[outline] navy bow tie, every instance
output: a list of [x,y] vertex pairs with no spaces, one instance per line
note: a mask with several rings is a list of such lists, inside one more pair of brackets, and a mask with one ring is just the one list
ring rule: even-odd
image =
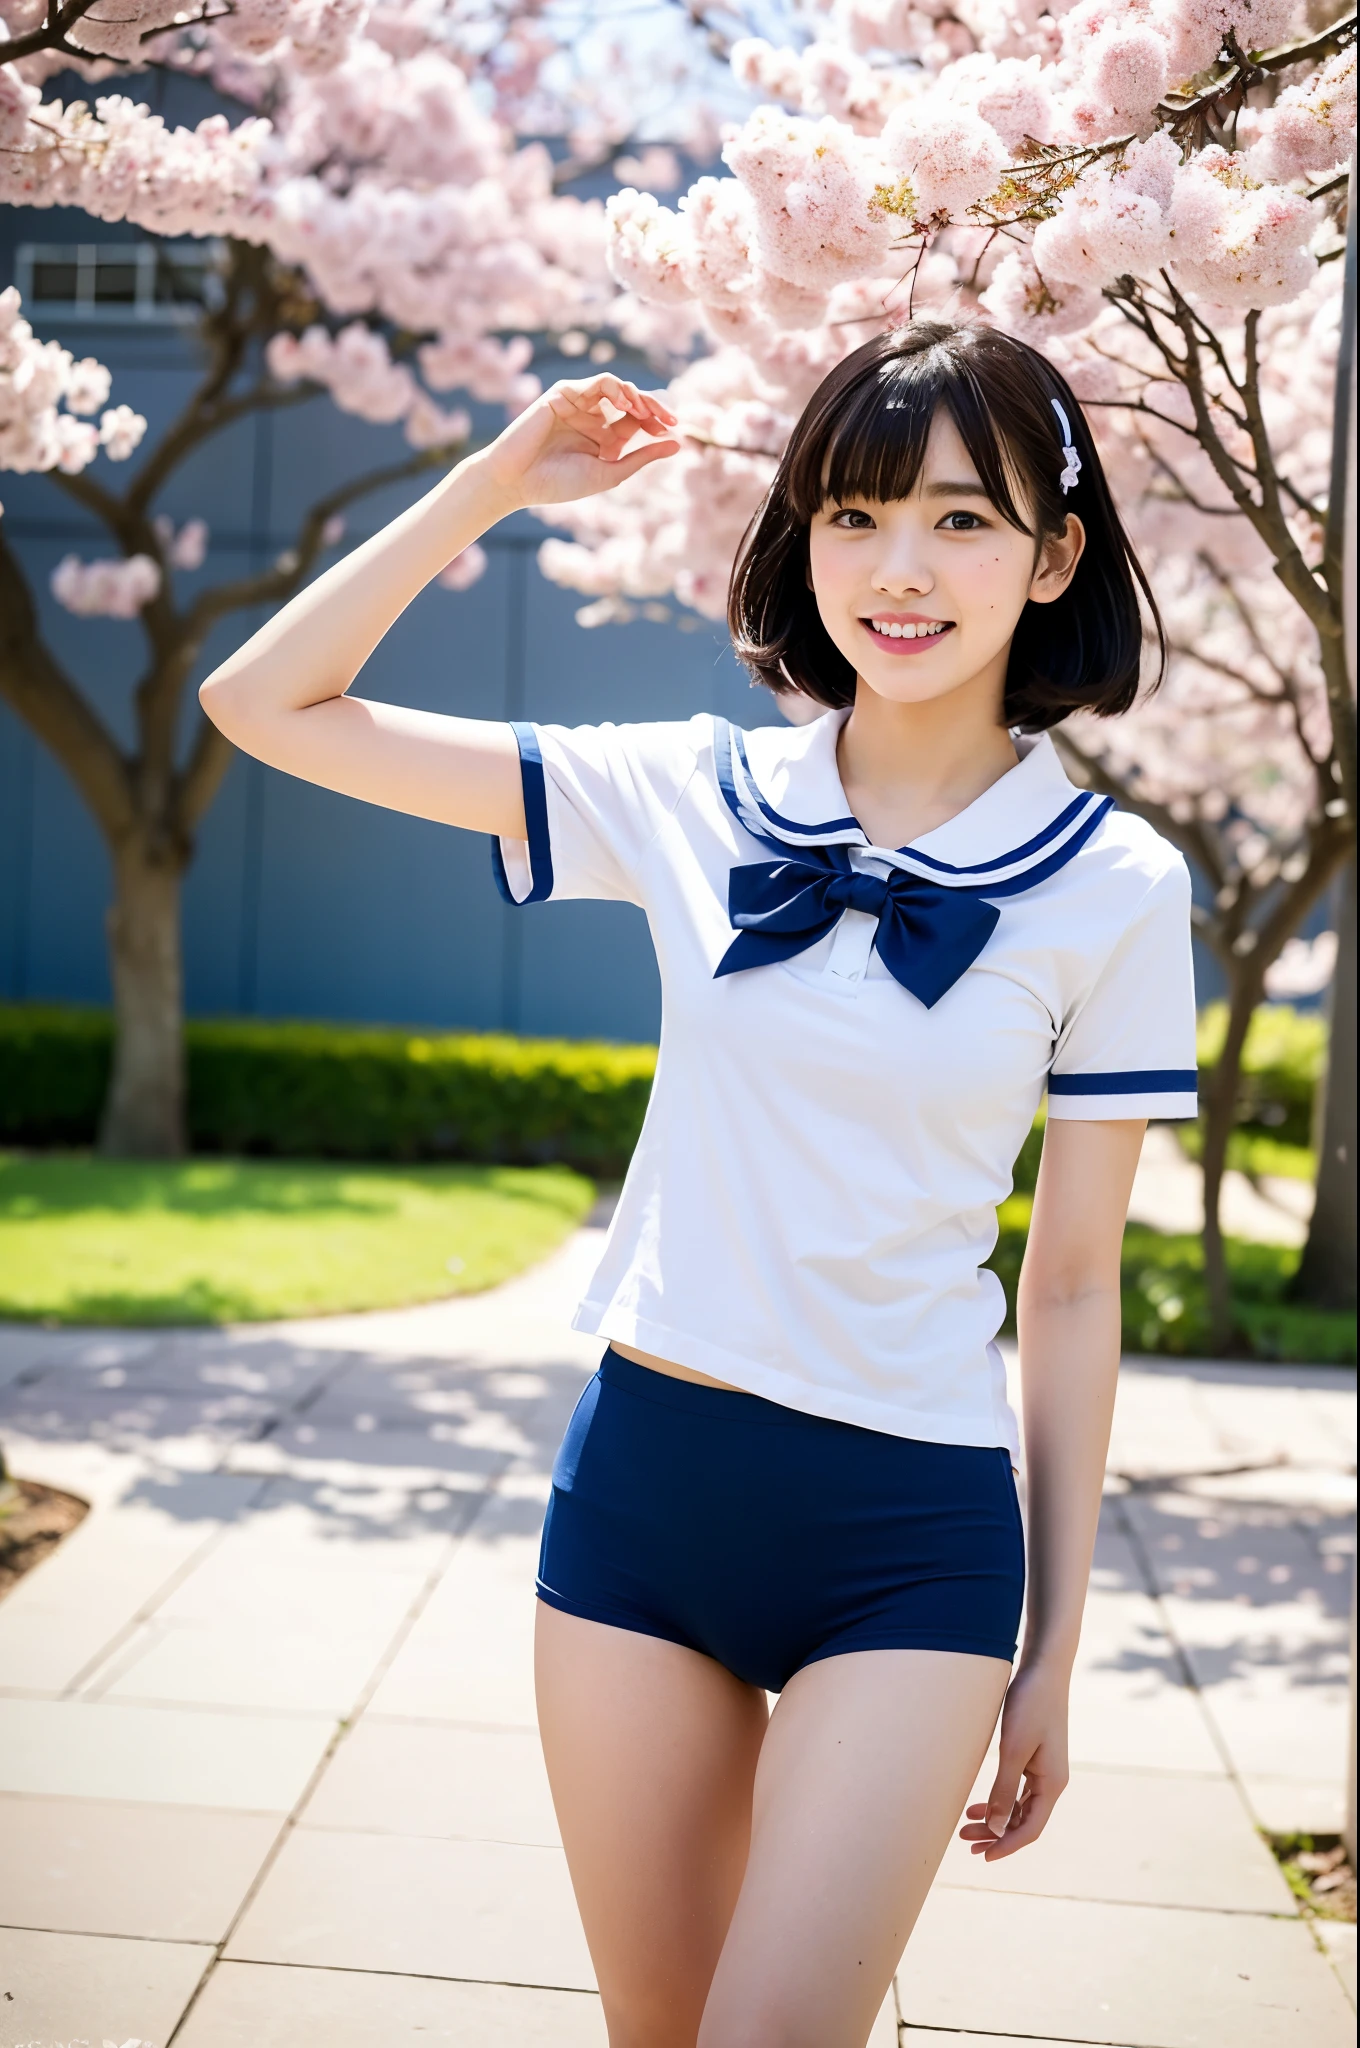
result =
[[734,866],[729,876],[729,916],[738,934],[715,971],[715,978],[748,968],[785,961],[810,947],[828,933],[848,907],[863,911],[879,921],[874,944],[889,973],[927,1007],[932,1007],[978,957],[999,920],[999,909],[966,889],[946,888],[895,868],[883,877],[854,869],[840,848],[810,849],[811,856]]

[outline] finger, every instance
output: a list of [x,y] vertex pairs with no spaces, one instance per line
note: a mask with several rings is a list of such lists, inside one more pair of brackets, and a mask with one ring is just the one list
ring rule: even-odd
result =
[[649,443],[621,458],[611,466],[610,485],[620,482],[653,462],[665,459],[679,452],[679,444],[673,441]]
[[653,422],[662,422],[662,428],[676,424],[676,417],[664,399],[654,391],[641,391],[625,377],[614,377],[613,371],[602,371],[600,375],[579,381],[566,381],[554,387],[568,401],[588,412],[599,412],[601,400],[654,432]]
[[1004,1834],[1013,1814],[1019,1794],[1020,1783],[1026,1759],[1007,1757],[1003,1749],[996,1776],[983,1809],[983,1816],[993,1836],[999,1838]]
[[1055,1806],[1058,1795],[1057,1791],[1045,1787],[1037,1790],[1026,1797],[1015,1825],[1008,1829],[1004,1836],[982,1850],[984,1859],[989,1862],[1001,1859],[1032,1843],[1044,1830]]
[[610,372],[603,372],[589,380],[564,380],[554,388],[569,403],[591,411],[598,410],[601,400],[606,401],[617,410],[635,417],[651,417],[652,406],[636,386]]

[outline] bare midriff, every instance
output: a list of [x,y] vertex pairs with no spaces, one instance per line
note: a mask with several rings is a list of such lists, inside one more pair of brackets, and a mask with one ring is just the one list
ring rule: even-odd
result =
[[668,1376],[730,1391],[740,1391],[727,1383],[682,1365],[636,1349],[627,1345],[610,1340],[610,1348],[629,1361]]

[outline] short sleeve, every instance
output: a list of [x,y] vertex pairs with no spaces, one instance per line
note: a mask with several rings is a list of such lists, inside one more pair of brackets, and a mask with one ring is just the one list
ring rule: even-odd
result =
[[493,840],[493,872],[502,896],[515,905],[553,900],[596,899],[643,903],[638,874],[642,855],[676,807],[695,769],[700,741],[696,722],[568,727],[522,722],[512,724],[520,751],[527,838]]
[[1191,1119],[1197,1114],[1196,1021],[1190,931],[1190,883],[1185,863],[1178,858],[1150,885],[1088,992],[1064,1021],[1049,1080],[1049,1116],[1060,1120]]

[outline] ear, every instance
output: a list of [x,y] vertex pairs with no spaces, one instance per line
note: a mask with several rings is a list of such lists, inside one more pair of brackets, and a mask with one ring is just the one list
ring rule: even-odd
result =
[[1061,533],[1050,535],[1043,544],[1028,595],[1031,602],[1042,603],[1053,602],[1067,590],[1085,547],[1086,539],[1083,523],[1073,514],[1068,514]]

